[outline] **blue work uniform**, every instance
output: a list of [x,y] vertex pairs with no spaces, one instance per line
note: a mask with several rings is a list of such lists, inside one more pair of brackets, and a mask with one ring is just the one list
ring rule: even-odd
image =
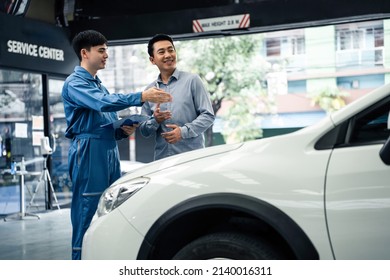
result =
[[116,140],[128,137],[121,128],[114,130],[113,126],[101,127],[118,119],[116,111],[122,110],[132,106],[141,106],[141,92],[130,94],[110,94],[97,76],[93,77],[89,72],[80,66],[76,66],[73,73],[65,80],[62,93],[67,124],[65,136],[72,140],[69,150],[68,157],[69,172],[73,187],[73,192],[71,208],[71,220],[73,229],[72,240],[72,259],[81,259],[81,250],[83,237],[97,208],[100,196],[105,189],[121,176],[119,154]]

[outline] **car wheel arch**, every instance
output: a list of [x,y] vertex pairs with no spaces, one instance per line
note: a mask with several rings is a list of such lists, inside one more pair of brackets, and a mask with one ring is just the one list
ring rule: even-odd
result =
[[224,227],[228,225],[222,219],[230,219],[240,217],[251,222],[255,222],[257,226],[263,226],[277,234],[280,238],[284,240],[292,255],[292,258],[299,259],[319,259],[318,253],[311,241],[300,227],[286,214],[274,206],[262,200],[252,197],[240,194],[230,193],[219,193],[215,194],[210,194],[194,197],[182,202],[165,212],[152,226],[147,233],[141,246],[138,254],[137,259],[170,259],[177,249],[190,240],[200,236],[207,231],[218,230],[218,227]]

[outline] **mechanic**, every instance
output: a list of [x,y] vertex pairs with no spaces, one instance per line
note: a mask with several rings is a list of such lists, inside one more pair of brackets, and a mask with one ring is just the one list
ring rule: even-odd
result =
[[153,88],[141,92],[126,94],[110,94],[102,84],[97,75],[98,70],[105,68],[107,57],[107,39],[100,33],[93,30],[87,30],[76,35],[72,42],[75,51],[80,61],[80,66],[76,66],[73,73],[66,79],[62,91],[67,127],[65,136],[72,140],[69,150],[68,157],[69,172],[72,183],[71,221],[73,230],[72,237],[72,259],[81,259],[81,250],[83,237],[89,225],[96,210],[100,196],[106,188],[121,176],[119,154],[116,140],[126,138],[135,131],[136,126],[124,126],[115,130],[112,126],[101,127],[118,119],[117,111],[125,109],[131,106],[141,106],[146,101],[162,103],[171,101],[172,96],[161,89]]

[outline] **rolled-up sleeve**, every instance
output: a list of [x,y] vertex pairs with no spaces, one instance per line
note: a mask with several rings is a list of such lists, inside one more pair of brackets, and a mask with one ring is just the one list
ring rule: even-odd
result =
[[145,102],[142,107],[141,114],[144,115],[151,117],[146,121],[140,124],[139,130],[142,136],[146,138],[150,137],[150,136],[155,134],[159,127],[160,126],[153,116],[153,111],[149,102]]

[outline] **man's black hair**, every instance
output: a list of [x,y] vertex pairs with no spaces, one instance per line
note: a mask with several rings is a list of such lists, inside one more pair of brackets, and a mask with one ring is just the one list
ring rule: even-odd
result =
[[169,35],[163,34],[157,34],[151,38],[148,43],[148,52],[149,56],[153,57],[153,47],[154,43],[158,42],[159,41],[166,41],[166,40],[171,42],[174,48],[174,45],[173,40]]
[[81,49],[86,49],[89,51],[91,47],[97,46],[100,45],[107,44],[107,40],[104,35],[103,36],[100,32],[93,30],[87,30],[79,33],[73,38],[72,43],[73,48],[80,61],[81,61],[81,55],[80,53]]

